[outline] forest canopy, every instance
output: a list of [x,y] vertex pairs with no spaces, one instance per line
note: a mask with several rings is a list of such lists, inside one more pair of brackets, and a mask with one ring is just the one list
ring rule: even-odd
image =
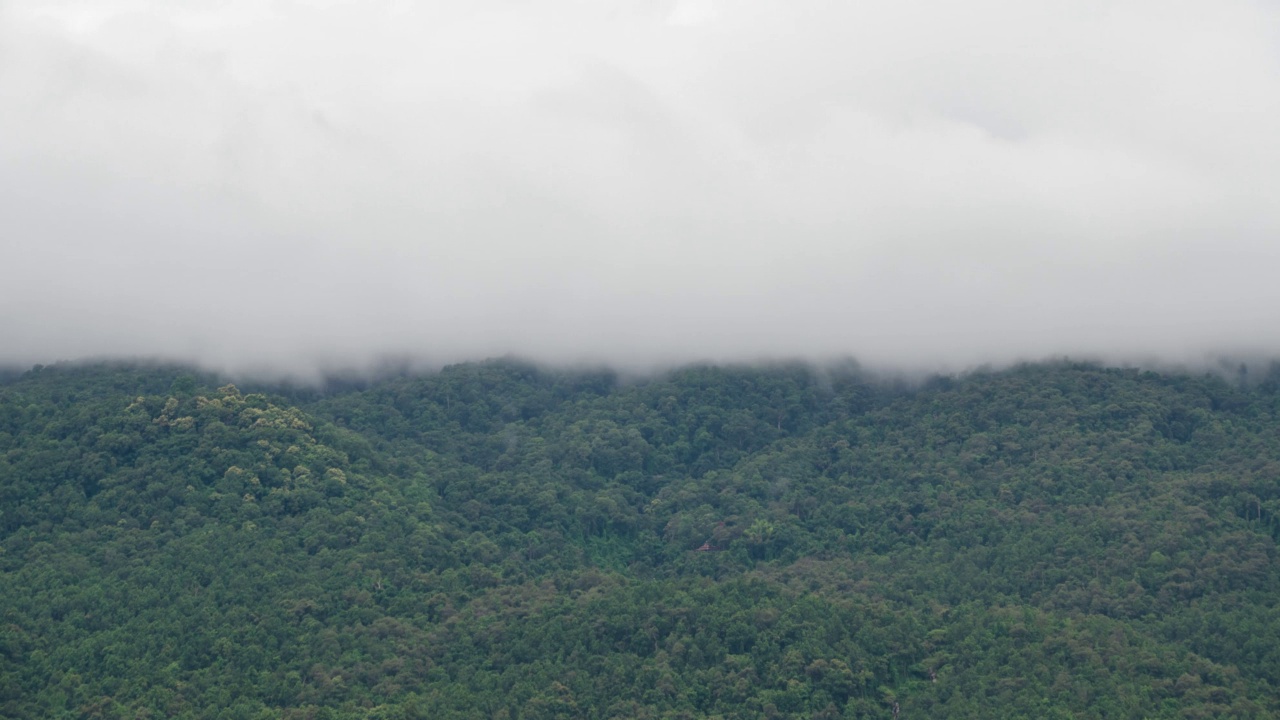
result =
[[497,359],[318,388],[240,383],[179,366],[57,365],[0,377],[0,716],[15,718],[942,718],[1267,718],[1280,714],[1280,374],[1199,375],[1061,362],[934,378],[913,385],[870,376],[854,365],[691,366],[635,382],[606,370],[568,371]]

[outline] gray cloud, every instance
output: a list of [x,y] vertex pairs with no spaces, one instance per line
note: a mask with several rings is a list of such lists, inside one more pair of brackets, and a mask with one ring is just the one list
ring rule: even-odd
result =
[[1280,134],[1280,8],[1264,2],[1134,2],[647,0],[511,2],[204,2],[7,0],[0,13],[0,362],[30,363],[98,355],[159,355],[233,369],[359,364],[387,353],[442,361],[512,352],[549,360],[636,364],[777,356],[855,356],[876,364],[956,365],[1063,354],[1183,359],[1209,352],[1280,352]]

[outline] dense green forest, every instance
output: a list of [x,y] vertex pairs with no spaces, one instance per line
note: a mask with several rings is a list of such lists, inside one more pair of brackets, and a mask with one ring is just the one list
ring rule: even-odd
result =
[[40,367],[0,380],[0,716],[7,718],[941,718],[1266,718],[1280,716],[1280,377],[1195,375],[1057,362],[906,383],[871,377],[854,366],[689,367],[637,382],[602,371],[555,370],[504,359],[317,387],[231,385],[226,380],[181,367],[90,365]]

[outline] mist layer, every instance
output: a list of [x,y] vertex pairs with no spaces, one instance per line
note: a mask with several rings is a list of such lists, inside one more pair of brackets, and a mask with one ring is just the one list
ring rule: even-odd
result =
[[1261,2],[771,2],[763,0],[476,2],[10,2],[0,14],[0,363],[32,363],[93,356],[157,356],[230,369],[300,370],[365,363],[390,355],[441,361],[513,353],[543,360],[625,364],[852,355],[873,363],[966,364],[1061,354],[1181,358],[1212,352],[1280,353],[1280,202],[1280,8]]

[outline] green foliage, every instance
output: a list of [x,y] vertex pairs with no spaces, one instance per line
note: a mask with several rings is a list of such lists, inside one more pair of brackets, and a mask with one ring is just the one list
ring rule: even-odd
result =
[[504,359],[317,391],[282,387],[245,392],[216,378],[173,367],[53,366],[0,383],[0,717],[368,718],[873,718],[910,717],[1265,718],[1280,714],[1280,570],[1280,405],[1273,376],[1251,389],[1217,379],[1058,363],[932,380],[915,389],[867,378],[854,367],[693,367],[634,384],[606,372],[555,372]]

